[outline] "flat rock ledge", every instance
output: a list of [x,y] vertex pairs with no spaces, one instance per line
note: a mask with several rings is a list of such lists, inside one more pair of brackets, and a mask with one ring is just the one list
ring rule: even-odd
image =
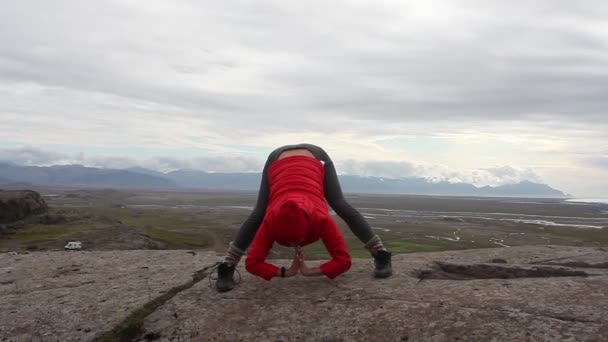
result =
[[[233,291],[218,294],[211,285],[212,267],[219,258],[214,252],[171,250],[100,251],[11,253],[0,253],[0,341],[351,341],[608,341],[608,249],[591,247],[527,246],[399,255],[393,257],[394,277],[380,280],[372,278],[372,259],[357,259],[348,273],[335,279],[297,277],[265,281],[249,274],[240,266],[241,281]],[[287,265],[287,260],[275,260],[277,264]]]

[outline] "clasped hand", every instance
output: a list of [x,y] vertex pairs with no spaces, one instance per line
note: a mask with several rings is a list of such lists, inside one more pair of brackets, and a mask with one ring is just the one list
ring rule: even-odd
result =
[[294,257],[291,265],[286,271],[285,275],[288,277],[295,276],[299,272],[305,276],[312,276],[314,272],[311,272],[311,268],[308,267],[304,261],[304,256],[302,248],[298,246],[295,248]]

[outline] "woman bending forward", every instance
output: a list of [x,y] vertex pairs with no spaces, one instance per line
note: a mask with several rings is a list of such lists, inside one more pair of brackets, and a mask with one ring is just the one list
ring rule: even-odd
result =
[[[374,234],[363,216],[344,199],[335,168],[328,154],[320,147],[310,144],[299,144],[282,146],[273,151],[269,156],[264,167],[258,198],[255,208],[240,228],[234,241],[229,244],[229,248],[224,260],[218,267],[217,291],[223,292],[231,290],[234,285],[233,276],[235,268],[241,257],[251,245],[246,261],[246,270],[267,280],[277,276],[289,277],[295,275],[299,272],[306,276],[316,276],[323,275],[333,278],[347,271],[351,264],[351,259],[342,235],[329,213],[327,203],[345,221],[350,229],[366,247],[374,258],[374,277],[383,278],[392,276],[391,253],[387,251],[378,235]],[[333,259],[313,268],[306,266],[301,247],[321,239]],[[272,246],[275,241],[284,246],[297,247],[292,264],[288,269],[280,268],[265,261]]]

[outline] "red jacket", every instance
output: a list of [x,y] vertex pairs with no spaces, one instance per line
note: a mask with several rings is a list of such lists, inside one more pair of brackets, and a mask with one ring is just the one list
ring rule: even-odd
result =
[[255,236],[245,263],[247,271],[268,280],[277,274],[278,267],[265,261],[275,241],[286,246],[293,244],[304,246],[321,239],[325,245],[332,259],[320,265],[321,273],[332,279],[347,271],[351,265],[351,259],[343,237],[336,224],[329,214],[323,190],[324,178],[324,169],[319,160],[311,157],[298,155],[288,157],[275,161],[268,170],[268,178],[270,186],[270,195],[269,204],[264,219]]

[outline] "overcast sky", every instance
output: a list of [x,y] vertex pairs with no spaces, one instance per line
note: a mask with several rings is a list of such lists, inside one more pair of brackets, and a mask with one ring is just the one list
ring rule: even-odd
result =
[[307,142],[320,145],[328,151],[342,173],[389,177],[422,176],[433,180],[498,185],[526,179],[544,183],[577,196],[608,196],[608,2],[598,1],[296,1],[21,1],[5,1],[0,12],[0,159],[31,165],[73,163],[109,167],[143,166],[164,171],[180,168],[193,168],[214,171],[259,171],[267,154],[280,145]]

